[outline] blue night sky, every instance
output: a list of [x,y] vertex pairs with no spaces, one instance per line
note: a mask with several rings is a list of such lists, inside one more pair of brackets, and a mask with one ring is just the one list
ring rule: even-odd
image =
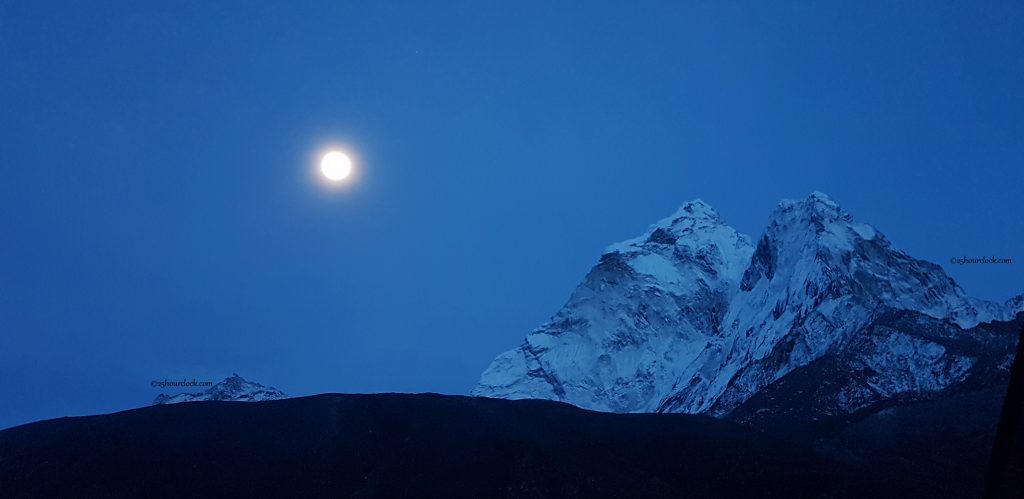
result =
[[[1024,291],[1024,220],[1018,208],[1024,153],[1024,8],[1020,2],[856,2],[828,6],[815,2],[584,3],[586,8],[535,2],[105,2],[6,1],[0,12],[0,428],[42,418],[112,411],[149,404],[157,392],[150,380],[178,377],[217,381],[234,372],[298,396],[323,392],[429,391],[467,394],[489,362],[557,310],[608,244],[636,235],[689,199],[704,198],[738,229],[757,238],[776,202],[821,190],[911,254],[943,265],[973,296],[1002,300]],[[345,189],[327,189],[311,173],[317,154],[330,144],[344,144],[357,158],[358,175]],[[1013,257],[1014,264],[952,266],[950,256]]]

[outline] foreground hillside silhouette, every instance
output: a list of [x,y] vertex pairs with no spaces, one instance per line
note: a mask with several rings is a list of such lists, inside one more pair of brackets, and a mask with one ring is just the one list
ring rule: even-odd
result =
[[[986,456],[990,442],[986,437],[935,442],[935,434],[912,439],[916,446],[899,456],[900,448],[878,448],[887,458],[841,456],[824,445],[800,439],[794,427],[775,433],[709,417],[681,414],[615,414],[586,411],[563,403],[534,400],[516,401],[456,396],[391,394],[325,395],[265,402],[201,402],[155,406],[106,415],[56,419],[0,430],[0,480],[6,497],[54,497],[107,496],[164,497],[284,496],[303,497],[975,497],[984,483],[984,462],[969,460],[938,471],[914,465],[914,458],[938,449],[950,450],[976,447],[976,454]],[[899,428],[870,425],[870,440],[886,439]],[[918,421],[943,411],[923,410],[911,415]],[[851,429],[838,443],[865,435]],[[997,419],[998,405],[988,408],[992,427]]]

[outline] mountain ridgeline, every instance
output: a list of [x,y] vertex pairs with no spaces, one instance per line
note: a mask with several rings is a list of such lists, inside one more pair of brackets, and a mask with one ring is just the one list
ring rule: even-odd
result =
[[1021,296],[1001,304],[972,298],[936,264],[914,258],[895,247],[875,227],[858,222],[825,194],[815,192],[802,201],[781,201],[757,243],[726,224],[713,208],[700,200],[689,202],[639,237],[610,246],[554,318],[529,334],[521,346],[499,355],[483,374],[474,395],[512,399],[535,398],[563,401],[592,410],[615,412],[681,412],[756,421],[782,417],[818,421],[876,412],[902,402],[931,400],[944,395],[1005,387],[1017,339],[1012,321],[1024,308]]

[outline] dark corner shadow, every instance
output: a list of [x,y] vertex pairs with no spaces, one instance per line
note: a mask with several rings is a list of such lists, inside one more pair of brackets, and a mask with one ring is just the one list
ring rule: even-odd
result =
[[1022,326],[1006,395],[992,452],[987,488],[985,497],[990,499],[1020,497],[1024,494],[1024,420],[1024,366],[1021,361],[1024,356],[1024,326]]

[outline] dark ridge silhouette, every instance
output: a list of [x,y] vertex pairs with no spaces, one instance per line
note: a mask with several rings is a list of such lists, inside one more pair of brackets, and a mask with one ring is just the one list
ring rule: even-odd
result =
[[[516,401],[430,394],[324,395],[266,402],[197,402],[142,408],[107,415],[54,419],[0,431],[0,481],[3,497],[217,497],[240,496],[327,497],[824,497],[968,497],[981,495],[971,481],[983,481],[985,467],[967,463],[956,473],[914,466],[914,457],[947,449],[940,435],[862,451],[855,459],[841,459],[834,448],[816,451],[808,440],[792,437],[797,429],[759,430],[708,417],[680,414],[612,414],[587,411],[566,404],[535,400]],[[902,425],[876,425],[844,439],[868,435],[872,441],[887,441],[906,429]],[[909,410],[907,421],[917,425],[936,411],[927,406]],[[989,452],[986,442],[973,452]]]
[[925,497],[932,495],[872,468],[840,463],[796,442],[773,437],[727,421],[685,414],[614,414],[591,412],[556,402],[531,400],[515,401],[427,394],[325,395],[266,402],[199,402],[149,407],[106,415],[46,420],[0,431],[0,482],[4,497],[429,497],[617,497]]

